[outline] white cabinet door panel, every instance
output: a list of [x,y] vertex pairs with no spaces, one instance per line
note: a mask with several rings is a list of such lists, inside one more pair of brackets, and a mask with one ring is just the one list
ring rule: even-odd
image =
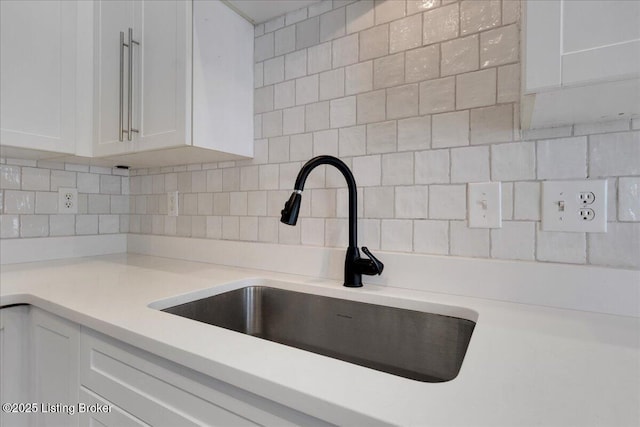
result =
[[190,2],[180,1],[136,1],[135,16],[136,27],[134,33],[141,46],[134,46],[134,67],[137,78],[134,88],[136,99],[134,103],[134,124],[139,129],[137,149],[140,151],[187,144],[185,132],[187,92],[187,62],[191,61],[190,38],[186,34],[191,30],[186,21],[190,15]]
[[105,400],[90,390],[80,386],[80,402],[90,405],[99,405],[103,408],[106,404],[109,408],[106,412],[90,411],[79,413],[80,426],[128,427],[149,427],[149,424],[147,424],[108,401]]
[[[32,359],[33,390],[32,401],[47,404],[76,405],[79,401],[78,391],[79,341],[79,335],[80,329],[78,325],[56,316],[32,307],[30,332],[32,345],[31,349]],[[66,412],[50,413],[41,412],[36,413],[36,426],[61,426],[70,427],[78,424],[78,416],[69,416]]]
[[72,1],[14,1],[2,0],[0,4],[0,56],[0,94],[0,109],[1,141],[3,145],[62,153],[74,153],[76,141],[75,125],[76,107],[76,31],[77,3]]
[[[29,348],[28,330],[29,312],[29,306],[24,305],[0,308],[0,393],[2,403],[22,403],[31,402],[30,395],[30,372],[28,360]],[[30,425],[32,414],[26,413],[17,413],[1,411],[0,416],[0,426],[25,427]]]

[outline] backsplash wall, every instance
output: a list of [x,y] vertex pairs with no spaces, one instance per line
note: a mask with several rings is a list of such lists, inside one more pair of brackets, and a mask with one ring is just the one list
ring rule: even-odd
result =
[[[9,159],[0,159],[0,220],[1,238],[5,239],[126,233],[128,229],[129,212],[129,171],[125,170],[39,160]],[[58,208],[58,190],[60,188],[78,188],[78,214],[60,214]]]
[[[640,184],[640,122],[628,120],[525,132],[519,132],[520,50],[520,2],[506,0],[324,1],[255,26],[255,158],[251,160],[132,171],[130,232],[232,240],[340,247],[347,245],[347,192],[343,177],[333,168],[322,167],[313,171],[306,184],[299,224],[293,228],[279,223],[280,210],[288,198],[301,165],[315,155],[326,154],[338,156],[352,168],[359,187],[359,244],[382,250],[460,256],[601,265],[640,269],[640,208],[637,195]],[[540,180],[565,179],[609,177],[609,230],[606,234],[544,232],[540,230]],[[466,183],[486,181],[502,181],[504,222],[501,229],[469,229],[466,223]],[[178,190],[181,215],[167,217],[166,192]]]
[[[49,190],[17,187],[3,168],[3,195],[2,238],[56,235],[57,221],[65,221],[65,233],[78,234],[115,230],[115,215],[119,215],[119,232],[332,247],[347,245],[347,192],[343,177],[334,168],[320,167],[313,171],[307,182],[298,226],[290,227],[279,223],[280,210],[288,198],[301,165],[317,154],[337,155],[351,167],[358,183],[359,243],[377,250],[486,258],[585,264],[640,269],[640,119],[519,132],[520,53],[520,1],[445,0],[337,1],[325,0],[255,27],[255,158],[243,161],[132,170],[130,178],[122,177],[122,193],[109,195],[109,212],[101,185],[80,193],[84,210],[72,220],[33,207],[27,212],[16,212],[11,200],[7,206],[7,192],[28,191],[34,199],[41,192],[54,191],[54,178],[65,169],[75,175],[79,187],[87,174],[105,176],[121,172],[75,165],[50,165],[8,160],[2,166],[30,174],[34,168],[50,174]],[[562,233],[540,231],[540,193],[542,180],[604,178],[609,182],[608,233]],[[502,181],[503,225],[501,229],[469,229],[466,224],[466,186],[467,182]],[[179,191],[180,216],[166,216],[168,191]],[[112,227],[100,229],[101,218]]]

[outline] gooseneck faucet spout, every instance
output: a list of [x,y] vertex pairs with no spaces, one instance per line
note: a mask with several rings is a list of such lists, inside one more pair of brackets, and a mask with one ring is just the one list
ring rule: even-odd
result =
[[316,157],[307,162],[300,171],[295,182],[294,191],[281,212],[281,222],[290,225],[296,225],[300,207],[302,192],[309,173],[319,165],[326,164],[336,167],[342,174],[347,182],[349,202],[349,224],[348,228],[349,238],[349,244],[346,255],[344,273],[344,287],[362,287],[362,274],[370,275],[381,274],[384,267],[382,263],[372,255],[366,247],[362,248],[368,259],[361,258],[357,243],[357,189],[355,179],[347,165],[338,158],[324,155]]

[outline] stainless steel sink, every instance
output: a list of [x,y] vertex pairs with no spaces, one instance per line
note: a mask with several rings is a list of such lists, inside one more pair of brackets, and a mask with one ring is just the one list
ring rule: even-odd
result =
[[349,362],[388,373],[423,382],[445,382],[457,377],[475,325],[473,321],[454,317],[334,298],[261,286],[250,286],[168,308],[163,311],[198,321]]

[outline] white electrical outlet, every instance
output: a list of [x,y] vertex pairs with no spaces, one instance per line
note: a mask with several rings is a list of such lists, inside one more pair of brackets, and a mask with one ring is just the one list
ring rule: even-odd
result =
[[73,188],[58,188],[58,212],[62,214],[78,214],[78,193],[77,189]]
[[546,231],[589,232],[606,232],[607,226],[607,180],[584,180],[582,181],[544,181],[542,187],[542,229]]
[[167,195],[167,212],[168,216],[178,216],[179,212],[178,191],[173,191],[175,192],[168,192]]
[[469,216],[468,223],[470,228],[501,228],[501,186],[500,182],[488,182],[484,183],[468,183],[468,210]]

